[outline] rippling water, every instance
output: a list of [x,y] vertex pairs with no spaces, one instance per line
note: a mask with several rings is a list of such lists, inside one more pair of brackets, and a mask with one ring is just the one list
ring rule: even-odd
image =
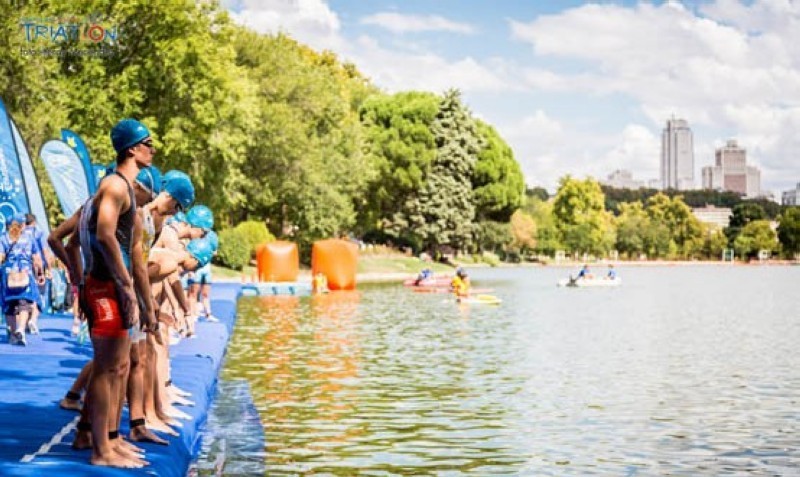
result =
[[[399,285],[361,286],[358,292],[340,292],[312,298],[277,297],[241,299],[237,324],[210,421],[200,473],[210,474],[213,461],[225,453],[224,475],[577,475],[800,475],[800,438],[798,422],[800,391],[799,267],[619,267],[624,283],[617,289],[568,289],[554,286],[569,270],[548,268],[478,270],[472,273],[475,285],[490,288],[505,301],[501,306],[457,305],[444,295],[413,293]],[[265,431],[246,423],[254,408]]]

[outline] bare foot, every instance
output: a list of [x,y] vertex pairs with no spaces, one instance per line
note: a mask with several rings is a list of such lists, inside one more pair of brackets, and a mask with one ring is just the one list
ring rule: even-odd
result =
[[177,394],[173,394],[169,396],[170,403],[177,405],[182,405],[192,407],[196,406],[194,402]]
[[177,394],[178,395],[182,397],[191,397],[192,394],[190,392],[182,390],[172,383],[171,385],[167,387],[168,392]]
[[73,441],[72,448],[76,450],[92,449],[92,441],[91,432],[87,430],[88,431],[77,431],[75,439]]
[[107,456],[100,456],[92,455],[90,462],[93,465],[114,467],[123,468],[142,468],[147,464],[140,459],[133,460],[125,458],[117,453],[112,452]]
[[59,406],[63,409],[68,410],[81,411],[81,403],[77,400],[69,399],[65,397],[59,402]]
[[[112,444],[114,452],[120,456],[130,461],[140,463],[145,466],[147,462],[143,460],[141,455],[135,452],[131,451],[124,446],[120,445],[114,442]],[[119,440],[118,438],[114,440]]]
[[165,413],[166,411],[167,416],[178,419],[189,420],[193,417],[176,408],[170,406],[165,408]]
[[179,436],[179,433],[169,426],[162,421],[148,420],[147,423],[147,427],[150,429],[170,435],[175,437]]
[[133,453],[139,454],[143,454],[146,452],[144,449],[140,448],[129,442],[128,442],[121,437],[114,440],[118,448],[121,448]]
[[141,425],[142,426],[137,426],[131,429],[129,436],[130,440],[136,442],[148,442],[163,445],[168,445],[169,442],[159,437],[145,426]]

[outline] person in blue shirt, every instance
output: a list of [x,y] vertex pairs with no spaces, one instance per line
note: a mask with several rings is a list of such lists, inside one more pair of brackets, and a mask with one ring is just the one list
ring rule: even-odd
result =
[[579,272],[575,280],[582,279],[591,279],[592,277],[588,264],[584,264],[580,271]]
[[37,224],[37,218],[31,213],[25,215],[26,222],[24,232],[32,235],[33,240],[35,240],[39,249],[39,254],[42,264],[42,274],[36,276],[36,280],[40,297],[34,305],[32,314],[28,324],[28,331],[32,334],[38,334],[38,320],[40,313],[43,309],[47,311],[50,307],[49,297],[51,282],[51,273],[50,268],[53,263],[53,255],[50,249],[44,234]]
[[40,299],[35,277],[42,274],[42,264],[39,246],[33,235],[29,233],[24,233],[25,221],[25,215],[17,214],[7,221],[7,233],[0,237],[0,258],[2,283],[3,311],[6,317],[9,343],[13,344],[26,345],[25,333],[28,321],[32,314],[34,305]]
[[609,264],[609,267],[608,272],[606,278],[611,280],[616,279],[617,275],[616,271],[614,268],[613,264]]

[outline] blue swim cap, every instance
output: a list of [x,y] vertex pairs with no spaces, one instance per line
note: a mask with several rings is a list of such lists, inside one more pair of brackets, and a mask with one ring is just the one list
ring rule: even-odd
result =
[[151,135],[146,126],[135,119],[127,118],[118,122],[112,129],[110,134],[113,146],[116,152],[119,153],[130,147],[135,145]]
[[219,244],[219,239],[217,234],[213,230],[208,232],[204,238],[208,240],[212,247],[214,251],[218,250]]
[[172,170],[163,175],[163,190],[170,194],[173,198],[177,200],[180,209],[186,210],[193,204],[195,197],[195,191],[193,185],[189,176],[182,172],[176,170]]
[[162,179],[160,170],[156,167],[151,165],[140,170],[136,178],[136,182],[141,186],[151,193],[152,197],[154,198],[162,191]]
[[199,267],[202,267],[206,265],[211,261],[214,251],[209,240],[205,238],[191,240],[186,247],[187,252],[199,262]]
[[168,225],[174,223],[181,223],[181,222],[185,223],[186,221],[186,217],[184,213],[182,212],[177,212],[177,213],[168,219],[167,218],[166,224]]
[[213,214],[210,208],[204,205],[196,205],[187,212],[186,217],[188,223],[193,227],[202,229],[208,231],[213,228],[214,222]]

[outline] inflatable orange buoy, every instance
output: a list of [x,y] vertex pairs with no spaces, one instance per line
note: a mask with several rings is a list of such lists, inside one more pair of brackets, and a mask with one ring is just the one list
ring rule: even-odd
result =
[[329,239],[315,242],[312,247],[312,277],[316,277],[320,273],[326,277],[328,289],[333,290],[355,290],[358,254],[358,246],[351,242],[339,239]]
[[259,281],[276,282],[296,282],[299,272],[299,256],[297,247],[295,243],[284,241],[274,241],[260,245],[257,249],[257,272]]

